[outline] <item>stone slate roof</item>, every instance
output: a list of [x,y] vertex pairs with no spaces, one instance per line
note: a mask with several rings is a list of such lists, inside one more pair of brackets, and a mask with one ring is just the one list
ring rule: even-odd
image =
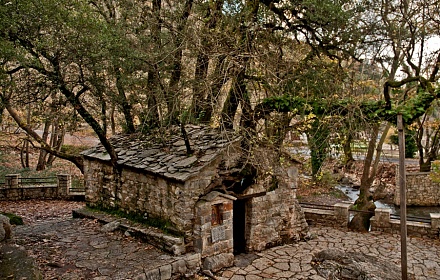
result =
[[[189,156],[186,155],[186,147],[181,133],[179,128],[171,129],[159,135],[155,133],[149,135],[145,135],[140,133],[125,135],[116,135],[109,140],[115,148],[118,155],[118,164],[160,175],[164,177],[177,180],[183,182],[199,172],[202,169],[211,162],[232,143],[238,141],[242,138],[231,131],[222,131],[205,126],[186,125],[185,128],[191,147],[194,152]],[[86,158],[104,161],[110,161],[110,157],[103,146],[100,144],[81,153]]]

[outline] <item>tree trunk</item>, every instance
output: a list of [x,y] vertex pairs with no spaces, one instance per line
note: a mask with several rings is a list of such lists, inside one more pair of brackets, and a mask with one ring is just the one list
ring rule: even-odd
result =
[[[421,124],[419,121],[419,129],[417,133],[416,139],[416,143],[419,153],[419,172],[431,172],[431,162],[437,159],[440,146],[440,128],[436,129],[434,136],[427,132],[426,135],[427,140],[424,147],[422,143],[423,134],[424,128],[423,130],[423,126],[424,120]],[[425,155],[425,150],[428,150]],[[432,135],[432,139],[430,139],[431,137]]]
[[353,155],[353,153],[351,147],[352,142],[353,138],[351,134],[352,133],[348,133],[345,138],[345,140],[343,143],[344,160],[344,164],[347,169],[351,169],[352,166],[355,161]]
[[127,99],[125,91],[124,86],[122,83],[122,76],[120,69],[117,67],[115,67],[116,79],[116,85],[118,92],[118,104],[121,104],[121,109],[125,119],[126,129],[125,127],[126,133],[133,133],[135,132],[135,128],[132,113],[132,107],[129,103]]
[[[58,122],[56,126],[55,124],[55,128],[53,134],[53,140],[51,140],[52,144],[52,146],[57,152],[61,151],[62,146],[64,142],[64,139],[66,131],[62,125],[58,125],[60,124]],[[51,166],[56,158],[53,154],[50,154],[48,159],[47,162],[48,165]]]
[[27,168],[29,163],[27,157],[28,144],[28,140],[26,139],[25,139],[22,146],[20,150],[20,160],[22,168]]
[[311,125],[311,129],[308,130],[307,135],[308,142],[309,148],[311,152],[311,161],[312,175],[315,179],[321,169],[321,167],[327,156],[329,146],[328,142],[329,130],[324,123],[323,125],[319,119],[315,119]]
[[218,99],[221,93],[221,89],[227,81],[226,73],[227,69],[225,65],[226,56],[221,55],[215,63],[215,67],[212,75],[209,75],[213,78],[209,79],[211,82],[210,90],[209,90],[205,101],[202,109],[201,110],[205,113],[200,118],[200,122],[208,122],[211,120],[214,109],[218,104]]
[[[365,211],[365,212],[357,212],[349,224],[349,229],[362,232],[368,231],[370,226],[370,220],[373,215],[374,208],[376,208],[369,190],[375,178],[382,151],[382,147],[391,126],[391,124],[387,123],[383,131],[380,139],[376,147],[377,138],[380,128],[380,124],[376,124],[373,128],[372,134],[370,137],[367,154],[364,161],[363,171],[361,181],[360,192],[359,197],[356,201],[354,206],[356,210]],[[376,156],[373,160],[375,148],[376,150]]]
[[[246,72],[250,66],[250,57],[247,55],[243,55],[236,58],[237,60],[235,69],[231,70],[236,73],[234,75],[232,85],[222,111],[222,122],[226,128],[233,128],[233,124],[239,103],[241,104],[242,112],[241,120],[240,124],[242,128],[249,128],[248,133],[250,133],[254,128],[256,124],[254,119],[246,84]],[[238,43],[239,49],[243,54],[247,53],[251,53],[252,45],[254,38],[253,30],[249,29],[248,26],[253,24],[256,21],[259,8],[259,1],[246,1],[245,7],[243,8],[244,18],[240,24],[239,29],[239,33],[240,39]]]
[[[160,122],[158,106],[157,98],[159,91],[159,80],[160,78],[158,74],[159,72],[156,64],[153,64],[148,71],[147,78],[147,87],[149,90],[147,98],[147,109],[144,115],[143,124],[142,122],[143,127],[149,129],[159,126]],[[160,17],[161,7],[162,0],[152,0],[152,17],[154,18],[154,22],[151,28],[151,36],[154,43],[159,50],[161,48],[160,35],[162,22]]]
[[[43,150],[45,149],[40,149],[39,157],[38,162],[36,168],[37,171],[40,171],[45,170],[46,166],[47,151]],[[42,137],[43,142],[47,142],[48,137],[49,133],[49,129],[51,124],[49,120],[46,120],[44,126]]]
[[110,116],[111,127],[112,135],[115,135],[116,133],[116,129],[115,112],[115,106],[117,106],[113,103],[111,107]]
[[192,8],[193,0],[185,0],[183,12],[177,24],[176,32],[174,34],[175,39],[174,44],[175,50],[173,60],[171,66],[171,74],[168,91],[167,92],[166,98],[168,113],[168,120],[170,124],[179,124],[179,109],[180,105],[177,96],[179,96],[179,86],[181,78],[182,72],[182,67],[183,45],[182,47],[184,33],[190,13]]
[[55,150],[49,145],[28,125],[21,119],[19,115],[9,104],[7,100],[1,100],[4,102],[6,110],[19,126],[22,129],[31,137],[37,141],[40,146],[39,148],[47,151],[47,152],[55,154],[58,157],[69,161],[75,164],[79,168],[82,173],[84,173],[84,164],[83,157],[78,155],[71,155]]
[[[212,97],[218,94],[213,93],[219,91],[208,91],[208,87],[207,83],[208,79],[208,71],[210,60],[209,56],[207,54],[210,48],[208,40],[202,40],[202,49],[197,58],[195,74],[195,83],[193,89],[192,111],[195,119],[201,122],[209,122],[212,115],[212,107],[215,105],[210,103],[216,99]],[[211,1],[212,6],[210,6],[205,19],[207,22],[205,26],[208,32],[215,29],[222,16],[221,10],[225,0]],[[219,73],[217,67],[219,66],[217,63],[215,74]],[[215,80],[219,78],[218,76],[214,76]]]
[[233,129],[235,116],[239,103],[236,89],[237,85],[238,84],[236,80],[238,78],[235,78],[223,107],[222,114],[222,122],[223,126],[227,129]]
[[5,107],[0,101],[0,125],[4,124],[3,123],[3,120]]
[[[29,157],[29,140],[26,139],[24,143],[25,145],[25,157],[24,168],[30,168]],[[28,106],[27,117],[27,123],[29,127],[31,124],[31,105],[29,102]]]
[[209,57],[204,53],[200,53],[197,58],[193,90],[192,107],[192,119],[199,120],[204,119],[205,112],[203,110],[206,106],[205,92],[207,92],[205,84],[207,80],[208,69],[209,63]]

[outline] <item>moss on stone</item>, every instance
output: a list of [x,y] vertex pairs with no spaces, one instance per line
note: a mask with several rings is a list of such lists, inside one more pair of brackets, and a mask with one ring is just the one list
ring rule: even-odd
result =
[[95,211],[100,211],[112,215],[122,218],[124,218],[136,223],[142,224],[153,227],[159,229],[165,233],[175,236],[180,237],[184,235],[176,229],[172,223],[172,222],[166,219],[158,217],[147,217],[138,213],[126,212],[120,209],[116,208],[110,208],[102,206],[87,206],[90,210]]
[[19,216],[12,213],[8,213],[0,212],[0,213],[9,218],[11,226],[12,225],[23,225],[24,223],[22,217]]

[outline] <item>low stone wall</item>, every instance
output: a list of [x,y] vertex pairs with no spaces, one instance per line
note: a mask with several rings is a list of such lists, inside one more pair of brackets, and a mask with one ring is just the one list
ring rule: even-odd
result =
[[330,209],[325,209],[309,208],[306,206],[302,206],[303,211],[305,215],[306,220],[309,225],[318,225],[329,226],[339,228],[345,228],[348,226],[349,218],[349,209],[352,204],[350,203],[337,203]]
[[[311,225],[318,225],[342,228],[347,228],[350,217],[349,208],[352,204],[341,203],[333,205],[333,209],[319,209],[302,206],[302,208],[305,214],[307,222]],[[407,221],[407,235],[413,237],[425,237],[436,239],[440,239],[440,213],[430,213],[430,223],[424,222]],[[377,208],[375,211],[375,215],[370,219],[371,223],[370,231],[376,231],[394,234],[400,234],[400,220],[396,219],[391,219],[391,209],[381,208]]]
[[[440,183],[433,182],[430,175],[431,172],[406,172],[407,205],[418,206],[436,206],[440,205]],[[400,206],[400,191],[399,180],[396,179],[396,183],[395,204]],[[398,169],[397,165],[396,178],[399,176]]]
[[4,186],[0,188],[0,200],[16,200],[39,199],[66,199],[70,197],[69,190],[71,187],[71,175],[63,174],[57,175],[57,183],[50,185],[24,186],[20,184],[20,174],[9,174],[5,176],[5,182]]
[[[431,223],[417,222],[407,221],[407,235],[413,237],[427,237],[435,239],[439,239],[440,221],[440,213],[430,213]],[[371,231],[377,231],[389,233],[394,234],[399,234],[401,230],[400,229],[400,220],[396,219],[391,219],[391,209],[377,208],[379,209],[375,209],[375,216],[371,218]]]

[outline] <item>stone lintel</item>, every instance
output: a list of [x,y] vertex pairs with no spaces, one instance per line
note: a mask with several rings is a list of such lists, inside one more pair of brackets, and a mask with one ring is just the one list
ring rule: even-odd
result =
[[230,195],[225,194],[215,191],[213,191],[209,193],[201,198],[201,200],[210,201],[208,202],[212,201],[218,197],[220,197],[219,196],[233,201],[237,199],[237,198]]

